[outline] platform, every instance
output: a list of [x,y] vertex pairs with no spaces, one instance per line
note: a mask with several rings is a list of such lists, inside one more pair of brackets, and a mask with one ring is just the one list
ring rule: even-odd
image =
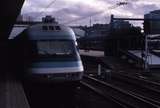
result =
[[99,51],[87,50],[80,50],[79,53],[80,51],[80,55],[84,55],[98,57],[104,57],[104,52],[103,51]]
[[[157,56],[151,53],[148,53],[148,58],[147,59],[149,67],[150,68],[160,68],[160,57]],[[132,50],[128,51],[128,52],[136,56],[140,59],[143,59],[144,61],[144,58],[142,58],[142,51],[138,50]]]
[[24,92],[21,82],[17,80],[13,77],[10,75],[5,75],[2,79],[1,77],[0,84],[0,107],[3,108],[30,108],[29,104]]

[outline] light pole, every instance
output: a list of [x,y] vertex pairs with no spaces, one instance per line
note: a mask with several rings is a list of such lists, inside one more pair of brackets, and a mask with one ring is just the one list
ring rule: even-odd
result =
[[148,36],[149,35],[145,34],[145,53],[144,54],[145,58],[144,63],[145,61],[144,65],[144,69],[146,73],[147,72],[149,71],[148,68]]

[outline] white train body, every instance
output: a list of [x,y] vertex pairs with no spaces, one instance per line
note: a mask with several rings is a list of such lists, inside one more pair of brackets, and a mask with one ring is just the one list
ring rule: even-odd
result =
[[[71,28],[67,27],[63,25],[51,23],[41,23],[43,24],[38,24],[31,26],[25,30],[20,34],[22,38],[23,37],[27,36],[27,38],[31,44],[31,50],[32,48],[31,55],[33,56],[31,61],[32,61],[30,65],[27,67],[27,71],[25,71],[25,75],[31,79],[35,80],[44,81],[54,82],[55,81],[63,81],[61,82],[68,81],[80,81],[82,78],[84,69],[83,68],[82,62],[79,53],[78,49],[75,35]],[[27,51],[23,51],[27,53],[29,52]],[[27,49],[26,47],[24,50]]]

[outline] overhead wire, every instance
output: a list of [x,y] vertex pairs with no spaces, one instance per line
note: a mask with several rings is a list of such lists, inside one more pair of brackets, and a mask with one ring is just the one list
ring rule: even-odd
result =
[[36,19],[42,15],[43,13],[44,15],[44,11],[45,13],[47,9],[57,1],[58,0],[54,0],[52,1],[46,6],[44,10],[39,13],[40,14],[36,16],[35,19]]
[[[134,1],[127,0],[123,0],[125,1],[121,1],[112,6],[111,6],[106,9],[111,10],[117,8],[121,6],[127,5],[132,2],[136,2],[140,0],[132,0]],[[83,17],[76,19],[63,23],[63,24],[67,24],[79,21],[84,20],[90,17],[92,17],[96,15],[101,14],[107,11],[105,11],[104,9],[104,11],[100,11],[88,16]]]
[[[75,22],[86,19],[90,17],[92,17],[96,15],[101,14],[107,11],[100,11],[98,12],[97,12],[91,15],[83,17],[76,19],[63,23],[63,24],[67,24]],[[118,7],[123,5],[127,5],[127,2],[120,2],[115,5],[107,8],[110,9],[108,10],[114,9]]]

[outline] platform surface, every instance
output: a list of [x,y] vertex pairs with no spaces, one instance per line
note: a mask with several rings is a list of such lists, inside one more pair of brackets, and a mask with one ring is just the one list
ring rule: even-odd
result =
[[21,82],[17,80],[13,77],[11,76],[13,75],[4,75],[2,79],[1,77],[0,84],[0,107],[3,108],[30,108],[29,104],[24,92]]
[[[160,57],[157,56],[151,53],[148,53],[148,55],[147,59],[148,63],[150,66],[155,66],[153,67],[157,66],[156,67],[158,66],[159,68],[160,64]],[[136,56],[141,59],[142,59],[142,52],[139,50],[132,50],[128,51],[128,52]],[[144,61],[144,58],[143,59]]]
[[80,55],[94,56],[97,57],[104,57],[104,51],[100,51],[86,50],[80,50]]

